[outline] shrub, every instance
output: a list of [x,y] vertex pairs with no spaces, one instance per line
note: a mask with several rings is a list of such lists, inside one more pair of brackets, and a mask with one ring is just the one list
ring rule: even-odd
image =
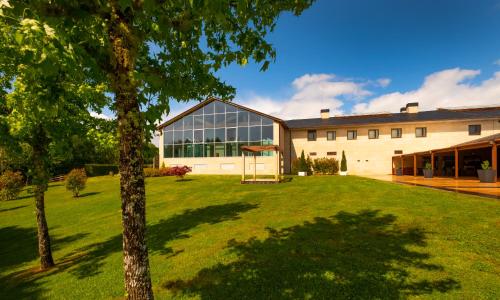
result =
[[157,177],[161,176],[160,173],[160,169],[152,168],[144,168],[144,176],[147,177]]
[[163,165],[163,167],[159,169],[160,176],[173,176],[170,173],[171,168],[169,167],[164,167]]
[[490,164],[488,160],[486,160],[481,163],[481,167],[483,170],[487,170],[491,169],[491,168]]
[[430,162],[426,162],[428,163],[425,163],[424,169],[429,170],[433,169],[432,168],[432,164]]
[[315,172],[321,174],[327,174],[332,175],[337,173],[339,168],[339,166],[338,161],[334,158],[319,158],[314,160],[314,162],[313,167]]
[[192,169],[190,167],[186,166],[174,166],[176,167],[171,167],[169,170],[169,175],[173,176],[177,176],[180,180],[183,180],[184,177],[187,173],[192,171]]
[[73,197],[79,197],[79,192],[85,188],[85,186],[87,179],[85,169],[72,169],[66,178],[66,189],[72,191],[73,195]]
[[340,170],[343,172],[347,171],[347,164],[346,157],[344,151],[342,151],[342,155],[341,164]]
[[90,177],[97,176],[109,175],[111,171],[115,174],[118,174],[119,170],[117,165],[107,164],[86,164],[85,166],[85,170],[86,174]]
[[11,200],[16,199],[20,192],[23,186],[23,177],[20,172],[6,171],[0,176],[0,200]]

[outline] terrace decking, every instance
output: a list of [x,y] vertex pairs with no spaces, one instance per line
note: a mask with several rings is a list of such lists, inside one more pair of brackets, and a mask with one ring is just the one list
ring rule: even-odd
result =
[[463,178],[457,179],[446,177],[425,178],[421,176],[404,176],[382,175],[380,176],[370,176],[370,178],[418,186],[422,186],[457,192],[493,198],[496,199],[500,199],[500,182],[492,183],[480,183],[477,178]]

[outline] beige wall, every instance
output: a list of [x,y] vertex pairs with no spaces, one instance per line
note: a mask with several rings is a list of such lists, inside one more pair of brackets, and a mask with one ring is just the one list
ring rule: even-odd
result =
[[[187,165],[193,168],[193,174],[241,174],[243,167],[243,160],[241,156],[237,157],[217,157],[195,158],[164,158],[163,147],[163,134],[161,134],[159,140],[160,167],[163,163],[167,166]],[[256,157],[257,173],[259,175],[274,175],[278,166],[276,159],[273,152],[273,156],[260,156]],[[283,153],[286,147],[284,142],[285,132],[283,126],[276,122],[273,123],[273,144],[280,145],[280,151]],[[245,160],[246,172],[248,176],[252,175],[254,171],[254,161],[253,156],[247,156]],[[287,165],[282,162],[281,167],[283,173],[283,168]]]
[[[291,131],[292,141],[291,159],[298,157],[303,149],[306,155],[312,152],[316,152],[317,156],[311,156],[311,158],[327,157],[327,152],[336,151],[338,155],[332,156],[340,160],[343,149],[346,155],[349,174],[390,174],[392,170],[392,158],[395,150],[402,150],[404,154],[446,147],[494,134],[500,133],[500,124],[498,119],[490,120],[451,121],[416,123],[374,125],[354,127],[344,127],[317,129],[317,141],[307,141],[307,129]],[[481,124],[482,128],[481,135],[468,136],[468,128],[469,124]],[[415,138],[415,127],[427,127],[427,137]],[[403,128],[403,138],[391,138],[391,128]],[[379,139],[368,139],[368,129],[379,129]],[[336,131],[337,137],[335,141],[327,141],[326,132],[331,130]],[[347,140],[347,130],[357,130],[357,140]]]

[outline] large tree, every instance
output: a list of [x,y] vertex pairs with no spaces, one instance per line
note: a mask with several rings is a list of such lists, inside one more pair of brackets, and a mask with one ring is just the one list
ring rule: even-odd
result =
[[150,0],[89,0],[84,2],[71,0],[25,0],[9,3],[13,8],[9,13],[20,15],[36,16],[54,28],[57,34],[72,42],[73,48],[92,75],[101,79],[106,78],[114,95],[113,108],[117,114],[120,145],[120,183],[121,189],[125,285],[127,297],[131,299],[153,299],[146,242],[145,196],[143,166],[143,147],[144,135],[150,133],[156,122],[169,108],[169,100],[185,101],[195,99],[201,100],[211,94],[231,99],[235,90],[215,76],[217,70],[234,62],[244,66],[251,59],[262,64],[262,70],[266,70],[270,62],[275,59],[275,50],[266,40],[266,35],[274,29],[278,16],[286,10],[298,15],[311,4],[314,0],[174,0],[170,1]]
[[50,160],[55,156],[63,156],[70,147],[71,137],[77,127],[82,126],[84,118],[89,118],[89,111],[94,103],[100,103],[101,107],[106,101],[103,84],[94,84],[85,80],[80,66],[73,60],[74,54],[71,46],[58,36],[49,25],[36,19],[21,15],[4,16],[2,11],[4,7],[0,7],[0,86],[0,138],[4,141],[2,147],[17,151],[24,146],[29,147],[23,154],[29,154],[29,172],[34,186],[36,219],[38,231],[38,247],[42,269],[47,269],[54,265],[51,249],[50,237],[45,212],[45,193],[48,184]]

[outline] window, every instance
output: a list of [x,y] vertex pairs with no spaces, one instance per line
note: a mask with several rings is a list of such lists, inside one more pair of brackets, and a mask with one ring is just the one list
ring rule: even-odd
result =
[[310,152],[309,155],[311,156],[315,156],[318,154],[315,152]]
[[336,131],[327,131],[327,140],[336,140]]
[[333,152],[327,152],[328,157],[329,156],[333,156],[337,155],[337,152],[335,151],[331,151]]
[[316,130],[308,130],[307,135],[307,140],[310,141],[316,141]]
[[356,140],[357,138],[357,131],[355,130],[348,130],[347,133],[347,139],[350,140]]
[[401,150],[396,150],[395,149],[394,154],[403,154],[403,151]]
[[391,138],[401,138],[402,136],[402,128],[392,128],[391,131]]
[[415,133],[416,137],[426,137],[427,135],[427,131],[426,127],[418,127],[415,129]]
[[371,139],[378,139],[379,137],[379,130],[377,129],[369,129],[368,132],[368,138]]
[[[229,104],[219,101],[213,101],[205,106],[167,126],[163,129],[164,149],[164,158],[181,157],[213,157],[236,156],[241,155],[240,145],[268,145],[273,143],[273,120],[255,113],[243,110]],[[274,151],[270,151],[261,155],[274,155]]]
[[470,135],[481,135],[481,125],[469,125],[469,130],[468,128],[469,134]]

